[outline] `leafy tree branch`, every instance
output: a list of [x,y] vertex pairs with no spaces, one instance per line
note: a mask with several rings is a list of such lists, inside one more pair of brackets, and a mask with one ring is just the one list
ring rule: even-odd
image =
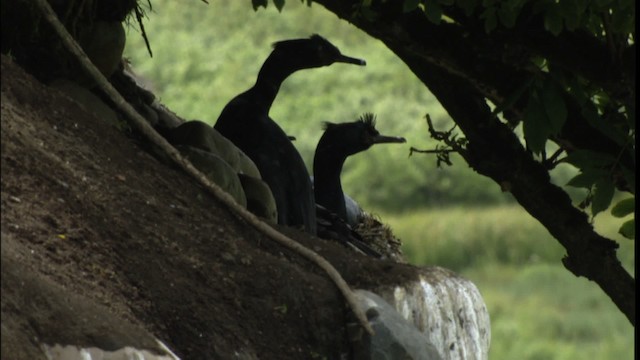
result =
[[[635,281],[621,265],[616,255],[617,243],[596,233],[587,214],[574,205],[565,191],[550,182],[549,169],[559,161],[568,162],[582,171],[569,185],[587,187],[591,192],[591,216],[610,207],[615,189],[635,194],[635,55],[634,4],[631,0],[587,2],[558,2],[543,0],[480,1],[476,0],[435,0],[373,1],[316,0],[323,6],[386,44],[434,94],[462,132],[466,140],[462,156],[475,171],[492,179],[505,191],[509,191],[525,210],[542,223],[568,252],[562,263],[574,274],[595,281],[611,298],[631,323],[635,325]],[[546,145],[550,140],[560,148],[550,158],[546,158]],[[513,129],[521,124],[524,132],[524,146]],[[625,231],[628,237],[636,236],[633,220]],[[617,204],[625,214],[631,213],[628,206]],[[492,111],[487,102],[492,103],[497,110]]]

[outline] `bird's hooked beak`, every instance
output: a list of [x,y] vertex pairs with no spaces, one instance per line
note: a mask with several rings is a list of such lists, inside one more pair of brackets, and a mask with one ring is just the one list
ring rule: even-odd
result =
[[361,66],[365,66],[366,65],[366,61],[362,59],[354,58],[348,56],[342,55],[341,55],[334,61],[344,63],[353,64]]
[[388,143],[405,143],[406,139],[402,137],[398,137],[381,135],[376,135],[378,136],[373,137],[373,144]]

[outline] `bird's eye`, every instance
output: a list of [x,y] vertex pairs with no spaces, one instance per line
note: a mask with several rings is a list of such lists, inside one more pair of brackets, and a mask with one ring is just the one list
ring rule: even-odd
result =
[[330,53],[329,53],[327,48],[321,45],[318,45],[317,50],[316,48],[318,58],[322,60],[320,61],[326,62],[330,57]]

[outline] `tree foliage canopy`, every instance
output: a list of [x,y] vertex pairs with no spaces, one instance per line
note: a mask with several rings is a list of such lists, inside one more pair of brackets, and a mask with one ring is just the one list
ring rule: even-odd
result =
[[[557,2],[552,0],[379,0],[316,0],[319,4],[381,41],[409,66],[414,73],[438,99],[459,128],[445,132],[431,128],[431,134],[439,137],[445,146],[440,148],[441,152],[457,151],[473,169],[500,184],[568,250],[563,264],[575,274],[596,281],[633,323],[635,318],[635,282],[621,266],[616,256],[616,243],[597,234],[583,210],[589,205],[591,216],[611,207],[615,190],[635,195],[635,2],[631,0],[570,0]],[[564,189],[551,183],[549,172],[561,163],[569,163],[581,171],[567,185],[589,189],[587,197],[576,208]],[[624,200],[612,206],[614,215],[623,216],[634,212],[633,200]],[[629,220],[619,231],[627,237],[635,238],[635,220]],[[267,0],[253,0],[254,9],[267,5]],[[524,143],[515,134],[520,126],[524,134]],[[285,2],[273,0],[274,5],[281,11]]]

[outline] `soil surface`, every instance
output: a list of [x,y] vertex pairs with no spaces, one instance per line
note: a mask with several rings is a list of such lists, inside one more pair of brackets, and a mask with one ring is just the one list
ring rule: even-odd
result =
[[[151,333],[184,359],[224,359],[233,358],[294,359],[348,358],[349,346],[346,327],[351,315],[336,287],[318,267],[268,239],[217,202],[186,175],[151,156],[142,145],[56,89],[40,83],[3,55],[1,73],[1,151],[2,339],[2,359],[44,359],[39,344],[71,344],[116,349],[133,343],[153,350],[156,346]],[[324,256],[337,268],[353,288],[377,289],[413,276],[412,266],[366,258],[336,243],[311,237],[291,228],[279,228],[283,232]]]

